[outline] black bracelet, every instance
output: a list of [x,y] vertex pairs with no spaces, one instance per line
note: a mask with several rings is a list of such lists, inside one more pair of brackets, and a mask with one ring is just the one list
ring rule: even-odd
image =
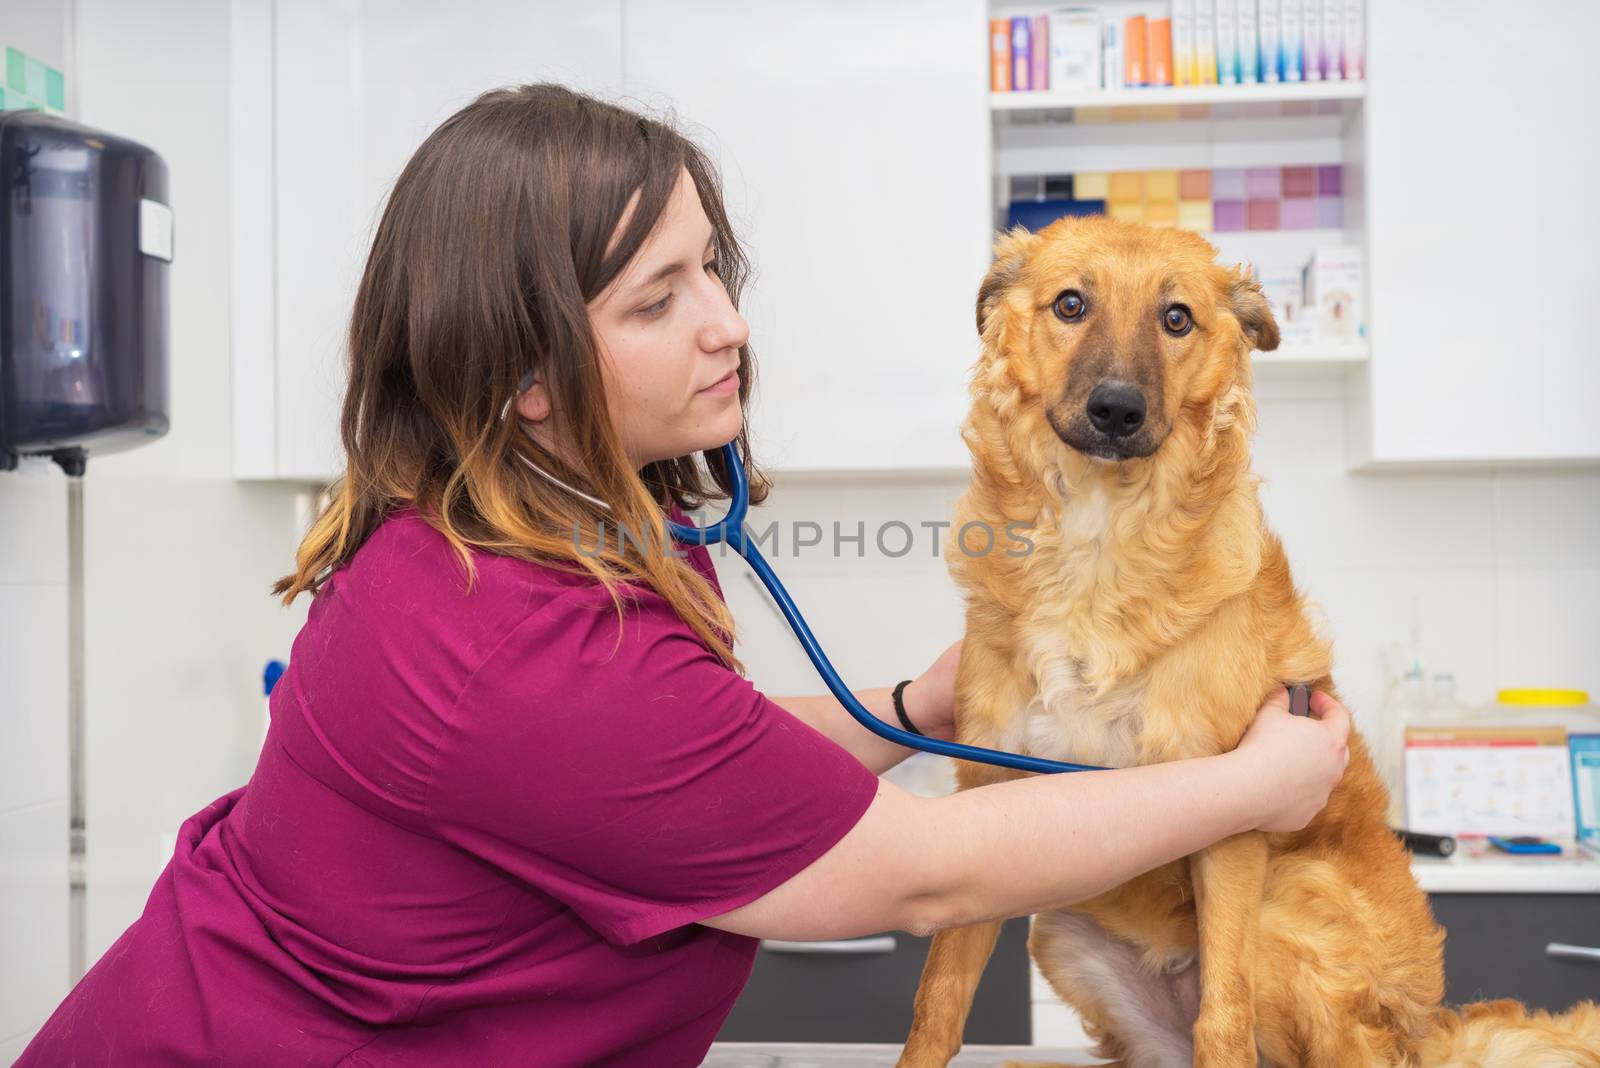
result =
[[922,732],[912,723],[907,714],[903,702],[903,691],[913,680],[908,679],[901,682],[894,687],[892,696],[894,709],[902,727],[909,732],[922,736]]

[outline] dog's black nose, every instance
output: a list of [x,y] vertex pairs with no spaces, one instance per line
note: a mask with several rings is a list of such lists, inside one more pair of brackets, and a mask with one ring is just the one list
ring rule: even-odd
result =
[[1141,391],[1129,383],[1118,381],[1107,381],[1097,385],[1089,397],[1086,408],[1088,417],[1093,426],[1110,437],[1116,438],[1133,434],[1142,426],[1146,415],[1146,401]]

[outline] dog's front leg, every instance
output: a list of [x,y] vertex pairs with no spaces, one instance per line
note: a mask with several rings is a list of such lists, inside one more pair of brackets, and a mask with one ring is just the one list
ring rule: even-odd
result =
[[1200,1009],[1194,1029],[1195,1068],[1254,1068],[1258,1061],[1255,1033],[1255,955],[1267,859],[1266,839],[1260,832],[1249,832],[1223,840],[1190,858],[1197,910],[1200,974]]
[[965,1025],[979,980],[997,941],[1003,921],[997,920],[937,932],[933,938],[915,1001],[914,1022],[898,1064],[902,1068],[944,1068],[960,1049]]

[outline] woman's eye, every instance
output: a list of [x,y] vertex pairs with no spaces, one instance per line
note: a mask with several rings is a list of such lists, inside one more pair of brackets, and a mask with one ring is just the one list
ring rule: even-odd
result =
[[1086,304],[1080,293],[1075,290],[1067,290],[1060,294],[1056,299],[1053,305],[1053,309],[1056,315],[1064,321],[1075,321],[1082,316],[1086,308]]
[[665,311],[672,298],[672,294],[670,292],[659,301],[643,308],[639,309],[638,314],[648,317],[652,317],[660,314]]
[[1190,310],[1182,304],[1169,306],[1164,312],[1163,321],[1164,327],[1169,334],[1175,337],[1181,337],[1190,332],[1194,325]]

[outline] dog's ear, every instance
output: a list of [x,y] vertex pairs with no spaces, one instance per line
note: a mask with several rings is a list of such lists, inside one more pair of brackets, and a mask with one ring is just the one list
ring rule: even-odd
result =
[[1229,285],[1229,303],[1232,313],[1251,342],[1253,348],[1262,351],[1271,351],[1277,349],[1280,339],[1279,330],[1270,308],[1252,271],[1242,268],[1234,268]]
[[997,238],[994,245],[995,258],[978,292],[976,308],[977,332],[982,336],[988,316],[999,303],[1005,292],[1017,279],[1035,236],[1020,226]]

